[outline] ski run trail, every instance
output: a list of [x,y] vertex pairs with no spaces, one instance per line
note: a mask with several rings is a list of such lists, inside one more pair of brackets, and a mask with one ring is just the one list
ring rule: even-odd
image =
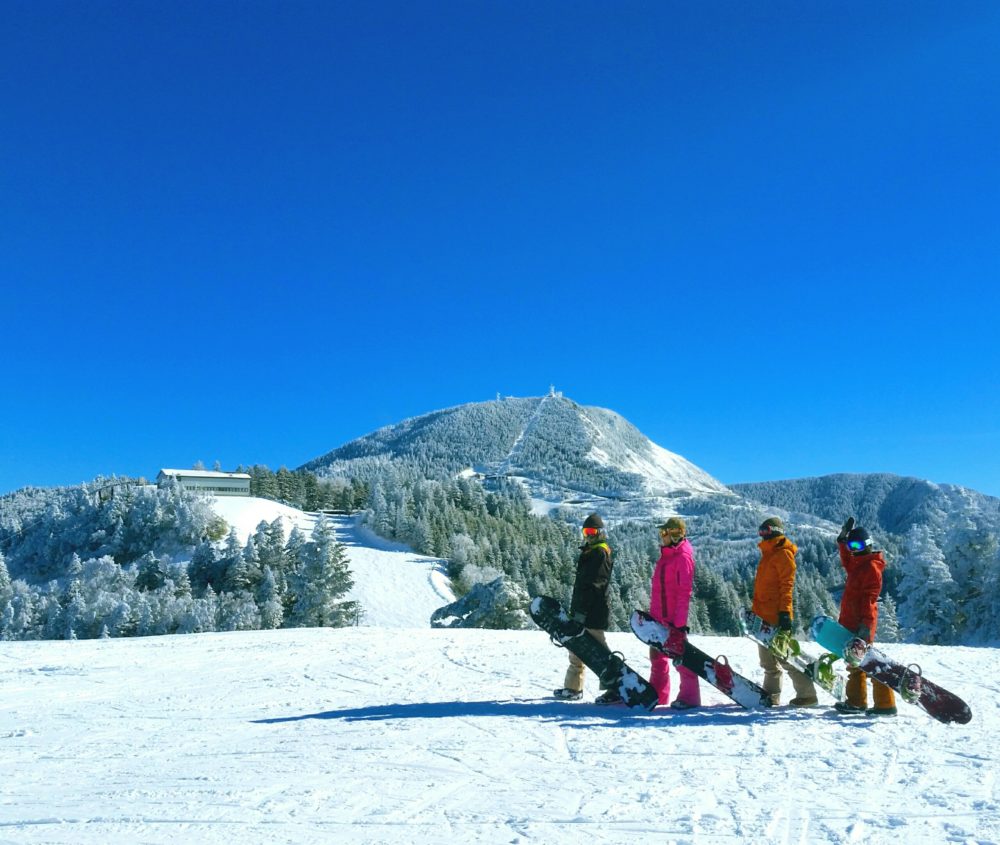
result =
[[[821,707],[745,712],[703,682],[703,708],[682,713],[659,707],[651,714],[595,705],[597,680],[588,672],[584,702],[560,702],[548,697],[562,680],[566,656],[540,631],[431,630],[424,610],[448,601],[438,562],[376,540],[344,518],[338,526],[359,576],[357,598],[372,601],[362,627],[228,633],[92,641],[0,642],[0,843],[96,845],[111,843],[578,843],[1000,843],[1000,649],[891,645],[887,651],[968,700],[975,716],[968,726],[942,725],[902,701],[897,719],[837,716],[821,691]],[[727,655],[736,669],[759,681],[755,645],[746,639],[692,636],[706,652]],[[609,640],[641,674],[648,675],[647,649],[629,633],[611,633]],[[401,628],[393,615],[406,605],[418,609]]]

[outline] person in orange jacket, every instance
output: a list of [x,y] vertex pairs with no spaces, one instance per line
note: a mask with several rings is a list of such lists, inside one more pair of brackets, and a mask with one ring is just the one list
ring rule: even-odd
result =
[[[755,575],[752,611],[770,625],[777,626],[790,637],[792,627],[792,600],[796,569],[795,556],[798,547],[784,535],[782,521],[777,517],[769,517],[759,527],[761,558]],[[796,695],[789,702],[790,706],[800,707],[815,706],[818,702],[815,686],[810,678],[763,646],[758,645],[759,660],[764,672],[763,689],[769,694],[773,705],[779,704],[782,682],[781,669],[785,670],[791,678]]]
[[[860,525],[856,527],[854,518],[850,517],[845,522],[837,539],[841,564],[848,575],[841,601],[839,622],[869,644],[873,643],[878,619],[877,601],[881,592],[884,568],[886,563],[883,553],[875,550],[870,533]],[[897,712],[893,690],[872,678],[874,707],[867,709],[867,674],[857,667],[851,665],[848,669],[847,699],[834,705],[837,710],[844,714],[865,713],[875,716],[895,716]]]

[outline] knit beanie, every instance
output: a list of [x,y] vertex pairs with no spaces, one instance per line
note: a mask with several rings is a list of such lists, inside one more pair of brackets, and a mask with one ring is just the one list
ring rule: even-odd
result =
[[783,533],[783,523],[781,519],[777,517],[769,517],[763,521],[759,528],[759,532],[767,531],[771,533],[778,534]]

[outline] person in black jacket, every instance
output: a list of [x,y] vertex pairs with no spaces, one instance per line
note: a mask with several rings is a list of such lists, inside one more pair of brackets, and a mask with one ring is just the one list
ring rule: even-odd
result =
[[[592,513],[585,520],[582,528],[584,541],[578,561],[570,609],[571,616],[586,627],[590,634],[601,643],[606,645],[605,632],[610,622],[610,607],[609,590],[612,568],[611,549],[607,542],[602,518],[596,513]],[[570,700],[576,700],[582,697],[585,664],[569,650],[569,666],[566,673],[563,687],[554,691],[555,697]],[[602,704],[613,703],[621,700],[618,690],[607,690],[595,701]]]

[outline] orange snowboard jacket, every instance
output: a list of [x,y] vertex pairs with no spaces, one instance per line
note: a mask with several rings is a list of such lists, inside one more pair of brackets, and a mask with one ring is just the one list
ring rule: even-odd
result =
[[763,540],[757,545],[761,552],[761,559],[758,565],[755,578],[752,611],[771,625],[778,624],[778,614],[783,611],[793,617],[792,608],[792,600],[796,569],[795,556],[798,547],[786,537],[782,535],[778,537]]

